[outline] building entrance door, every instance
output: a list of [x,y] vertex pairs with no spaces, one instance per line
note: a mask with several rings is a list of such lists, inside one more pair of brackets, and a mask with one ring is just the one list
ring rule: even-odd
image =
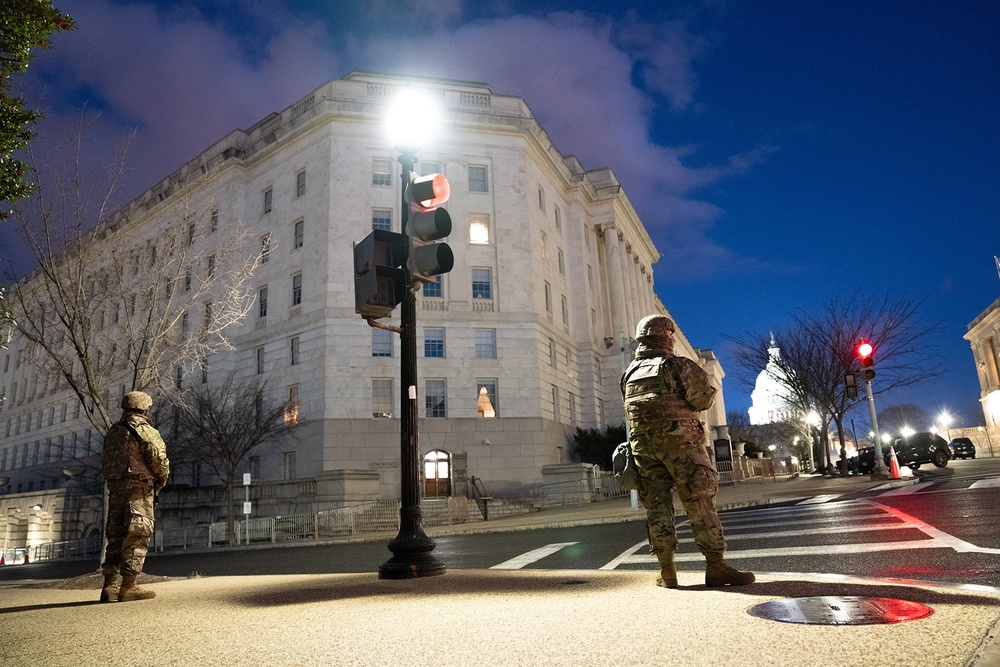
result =
[[451,495],[451,469],[449,453],[442,450],[433,450],[424,456],[425,497],[446,497]]

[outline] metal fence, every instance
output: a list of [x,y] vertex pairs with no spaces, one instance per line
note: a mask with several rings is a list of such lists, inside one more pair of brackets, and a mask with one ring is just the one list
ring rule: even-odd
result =
[[[306,514],[243,518],[234,521],[234,537],[237,544],[260,544],[396,534],[400,526],[400,500],[380,500]],[[479,499],[461,497],[427,498],[421,500],[422,524],[429,527],[478,522],[538,511],[555,506],[580,505],[630,495],[617,482],[612,474],[595,468],[594,475],[586,479],[543,486],[533,495]],[[157,552],[221,547],[229,544],[226,521],[184,527],[157,529],[151,539],[149,549]],[[5,554],[6,563],[11,564],[65,558],[98,556],[101,548],[100,537],[95,535],[87,539],[43,544],[24,549],[9,549]],[[486,512],[480,505],[486,502]]]

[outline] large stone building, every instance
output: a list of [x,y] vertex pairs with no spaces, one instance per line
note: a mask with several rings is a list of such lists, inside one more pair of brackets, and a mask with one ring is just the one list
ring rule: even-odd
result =
[[[235,130],[133,201],[130,221],[137,244],[153,239],[182,206],[204,211],[191,238],[202,245],[218,242],[214,231],[240,224],[257,228],[247,251],[267,253],[253,280],[257,304],[230,335],[234,349],[211,355],[203,367],[177,368],[177,384],[216,381],[232,368],[244,377],[264,376],[275,397],[296,402],[300,436],[282,448],[262,446],[245,463],[263,488],[261,511],[304,512],[346,501],[359,483],[385,499],[399,496],[399,346],[394,333],[372,328],[354,312],[353,244],[375,228],[400,231],[401,178],[394,148],[382,137],[387,102],[405,85],[430,90],[444,104],[445,129],[436,141],[420,150],[417,171],[445,173],[451,184],[453,270],[417,294],[420,454],[425,458],[429,493],[464,494],[460,482],[474,475],[495,496],[538,492],[545,469],[573,463],[574,428],[601,428],[624,421],[618,383],[623,363],[621,346],[644,314],[668,312],[655,294],[652,267],[660,256],[611,169],[585,170],[574,157],[560,154],[521,98],[499,94],[483,83],[395,77],[357,72],[326,84],[246,130]],[[95,530],[92,520],[67,517],[63,498],[67,485],[87,489],[86,476],[72,459],[95,454],[100,444],[67,389],[36,386],[29,351],[17,335],[0,363],[0,384],[8,398],[0,411],[0,521],[7,521],[12,540],[35,542]],[[188,521],[209,522],[224,514],[217,483],[199,470],[176,467],[170,482],[176,493],[215,485],[215,495],[200,495]],[[693,347],[678,329],[677,352],[699,361],[721,389],[723,372],[712,352]],[[703,419],[712,427],[726,423],[722,394]]]
[[[993,450],[993,438],[1000,437],[1000,298],[993,303],[968,325],[968,331],[963,337],[970,341],[981,389],[981,402],[986,426],[983,430],[986,440],[977,443],[980,448],[989,447],[991,454]],[[976,434],[962,434],[972,436]]]

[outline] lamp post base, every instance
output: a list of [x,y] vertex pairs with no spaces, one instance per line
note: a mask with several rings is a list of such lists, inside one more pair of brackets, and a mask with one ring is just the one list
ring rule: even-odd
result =
[[442,575],[447,571],[444,564],[433,556],[430,552],[436,544],[424,535],[419,536],[399,536],[387,545],[389,550],[393,552],[393,556],[379,567],[378,575],[379,579],[409,579]]

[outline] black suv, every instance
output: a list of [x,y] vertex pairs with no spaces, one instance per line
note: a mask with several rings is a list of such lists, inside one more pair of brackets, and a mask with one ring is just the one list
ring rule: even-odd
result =
[[961,437],[952,439],[948,444],[953,459],[964,458],[976,459],[976,449],[974,444],[969,438]]
[[942,437],[930,432],[918,432],[904,438],[896,438],[892,444],[899,464],[907,466],[912,470],[917,470],[920,464],[930,463],[940,468],[945,467],[951,457],[947,442]]

